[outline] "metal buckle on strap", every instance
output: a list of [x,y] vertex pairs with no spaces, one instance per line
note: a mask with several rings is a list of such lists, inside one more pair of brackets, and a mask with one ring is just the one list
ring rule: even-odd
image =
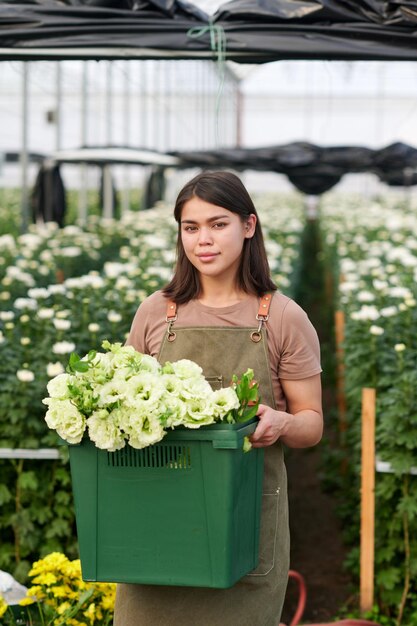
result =
[[261,333],[263,324],[264,323],[264,319],[260,319],[257,314],[256,319],[260,321],[259,322],[258,328],[256,331],[252,331],[250,336],[252,341],[256,343],[260,341],[262,337]]
[[251,340],[258,343],[261,339],[261,333],[263,324],[269,319],[269,309],[271,301],[271,296],[269,293],[264,295],[261,299],[256,319],[259,323],[257,331],[252,331],[251,336]]
[[167,324],[168,322],[167,338],[170,342],[174,341],[176,337],[176,333],[172,329],[173,324],[177,319],[176,306],[176,302],[169,301],[167,305],[167,311],[165,320]]

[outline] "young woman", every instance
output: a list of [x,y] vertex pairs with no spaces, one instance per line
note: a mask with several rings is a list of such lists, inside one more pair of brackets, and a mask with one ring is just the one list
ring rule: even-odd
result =
[[226,171],[202,172],[186,184],[178,196],[174,212],[178,227],[177,262],[173,278],[165,288],[146,299],[137,310],[127,342],[139,351],[155,356],[162,362],[186,358],[198,362],[210,382],[223,386],[229,385],[233,373],[241,373],[252,367],[259,382],[262,401],[258,411],[259,423],[251,438],[253,446],[266,448],[261,521],[260,558],[258,567],[230,589],[217,589],[120,584],[117,590],[114,626],[270,626],[278,626],[287,584],[289,562],[289,541],[286,473],[283,458],[283,444],[292,447],[308,447],[316,444],[322,436],[322,421],[319,344],[316,333],[303,310],[292,300],[279,293],[271,280],[260,223],[251,198],[238,177]]

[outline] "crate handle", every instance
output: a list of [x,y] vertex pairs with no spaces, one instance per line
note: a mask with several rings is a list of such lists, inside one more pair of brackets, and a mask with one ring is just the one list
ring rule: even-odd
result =
[[228,440],[213,440],[212,442],[213,448],[220,449],[237,449],[244,444],[241,440],[240,442]]

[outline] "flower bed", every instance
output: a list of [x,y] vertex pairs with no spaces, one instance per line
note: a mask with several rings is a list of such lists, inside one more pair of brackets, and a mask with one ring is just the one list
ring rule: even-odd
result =
[[0,615],[1,623],[5,626],[16,626],[23,623],[31,624],[31,626],[43,626],[48,623],[57,626],[91,626],[99,624],[105,626],[112,625],[116,585],[111,583],[87,583],[82,580],[80,563],[78,559],[70,561],[63,553],[51,553],[33,564],[29,572],[31,584],[27,591],[27,596],[19,604],[13,606],[13,610],[0,598]]
[[345,313],[345,340],[343,346],[347,405],[347,429],[343,449],[349,470],[343,478],[340,494],[343,501],[341,509],[346,535],[355,547],[350,556],[350,566],[358,573],[360,441],[361,388],[374,387],[377,391],[377,419],[376,442],[377,456],[387,473],[378,473],[376,479],[376,531],[375,564],[376,598],[383,613],[396,619],[397,623],[412,624],[417,621],[417,561],[413,556],[417,550],[417,480],[414,476],[417,459],[417,366],[417,287],[417,242],[415,238],[417,223],[415,208],[390,201],[369,203],[365,208],[362,200],[338,202],[331,198],[322,206],[322,224],[329,267],[335,268],[336,306]]

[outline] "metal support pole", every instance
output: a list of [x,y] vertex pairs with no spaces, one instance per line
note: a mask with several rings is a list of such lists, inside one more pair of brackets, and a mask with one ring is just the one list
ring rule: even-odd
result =
[[141,94],[142,98],[141,115],[141,125],[140,140],[139,145],[143,147],[148,147],[148,114],[147,99],[148,95],[147,66],[148,61],[140,61],[141,77]]
[[22,87],[22,142],[20,158],[21,172],[21,230],[23,233],[27,231],[29,220],[29,205],[28,182],[28,125],[29,103],[29,88],[28,84],[29,76],[29,62],[23,62]]
[[244,97],[241,88],[241,84],[239,80],[236,87],[236,147],[242,147],[242,141],[243,111]]
[[[108,146],[112,146],[112,127],[113,105],[113,62],[108,60],[106,67],[106,141]],[[114,214],[113,195],[111,175],[111,165],[106,165],[103,169],[103,205],[103,216],[110,219]]]
[[[88,114],[87,109],[88,85],[88,67],[87,62],[84,61],[82,67],[82,79],[81,102],[81,144],[84,148],[87,142],[87,118]],[[88,207],[87,189],[88,185],[87,166],[84,162],[80,167],[80,185],[78,202],[79,216],[80,222],[84,223],[87,217]]]
[[159,150],[160,132],[160,128],[159,127],[161,122],[160,118],[161,112],[161,106],[160,102],[161,98],[160,79],[160,69],[161,69],[159,61],[153,61],[154,66],[153,79],[154,101],[156,105],[153,109],[153,146],[152,146],[155,150]]
[[60,61],[56,61],[56,102],[55,106],[56,114],[56,121],[55,119],[56,128],[55,147],[57,152],[61,149],[62,141],[61,133],[62,127],[61,120],[62,122],[62,66]]
[[[130,142],[131,108],[130,73],[130,61],[125,61],[124,88],[124,142],[127,148]],[[130,207],[130,166],[126,165],[124,166],[123,177],[124,180],[122,202],[122,212],[128,211]]]

